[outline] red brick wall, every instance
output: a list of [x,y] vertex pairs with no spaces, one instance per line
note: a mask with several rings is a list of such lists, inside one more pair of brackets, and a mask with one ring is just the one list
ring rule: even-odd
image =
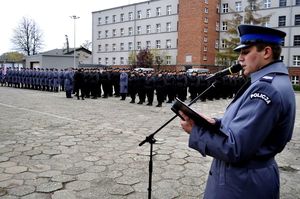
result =
[[[216,30],[216,23],[219,19],[219,14],[216,12],[218,0],[211,1],[207,4],[202,0],[179,0],[179,16],[178,39],[178,48],[177,65],[214,65],[216,51],[215,46],[215,42],[218,37],[218,33]],[[192,63],[186,63],[186,55],[192,55]],[[208,9],[208,13],[203,12],[206,6]],[[208,23],[203,22],[206,16],[208,19]],[[205,44],[204,37],[208,37],[208,41]],[[205,27],[209,30],[206,34],[204,31]],[[207,56],[207,61],[203,60],[203,56]],[[207,46],[207,52],[204,51],[204,46]]]

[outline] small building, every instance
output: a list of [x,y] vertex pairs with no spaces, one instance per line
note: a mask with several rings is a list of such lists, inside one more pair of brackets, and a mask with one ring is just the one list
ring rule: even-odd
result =
[[[26,68],[56,68],[61,69],[70,67],[74,67],[74,49],[70,48],[72,49],[66,50],[68,49],[55,49],[48,51],[40,53],[39,54],[26,57]],[[78,65],[83,64],[91,64],[92,62],[92,52],[84,47],[80,47],[80,48],[75,49],[76,54],[75,59],[75,67],[78,67]]]

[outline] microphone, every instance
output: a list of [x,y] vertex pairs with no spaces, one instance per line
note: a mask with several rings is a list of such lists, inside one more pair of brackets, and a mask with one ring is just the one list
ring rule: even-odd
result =
[[239,72],[242,68],[243,67],[239,64],[235,64],[221,71],[215,73],[207,78],[205,79],[208,80],[214,80],[227,75]]

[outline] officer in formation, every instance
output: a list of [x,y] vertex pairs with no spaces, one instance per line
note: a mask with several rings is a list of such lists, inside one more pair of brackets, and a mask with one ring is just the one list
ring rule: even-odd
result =
[[35,68],[31,69],[27,68],[23,68],[19,70],[18,68],[7,68],[7,70],[6,71],[2,69],[1,76],[1,85],[4,86],[19,88],[39,90],[46,91],[57,92],[64,89],[64,84],[63,86],[64,80],[64,75],[65,71],[58,71],[58,69],[54,68],[49,68],[51,69],[45,68]]

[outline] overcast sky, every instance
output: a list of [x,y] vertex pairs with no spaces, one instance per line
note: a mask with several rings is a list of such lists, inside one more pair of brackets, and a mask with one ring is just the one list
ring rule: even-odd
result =
[[70,47],[72,48],[74,41],[73,34],[74,30],[73,21],[69,16],[76,15],[80,17],[80,18],[76,20],[76,44],[77,48],[87,40],[92,41],[92,12],[129,4],[147,1],[145,0],[5,0],[1,3],[0,20],[0,25],[1,29],[0,38],[0,55],[3,53],[13,51],[13,46],[11,42],[13,31],[18,25],[23,17],[30,18],[34,20],[43,33],[44,43],[45,45],[42,51],[45,51],[57,48],[63,48],[65,41],[65,35],[68,35]]

